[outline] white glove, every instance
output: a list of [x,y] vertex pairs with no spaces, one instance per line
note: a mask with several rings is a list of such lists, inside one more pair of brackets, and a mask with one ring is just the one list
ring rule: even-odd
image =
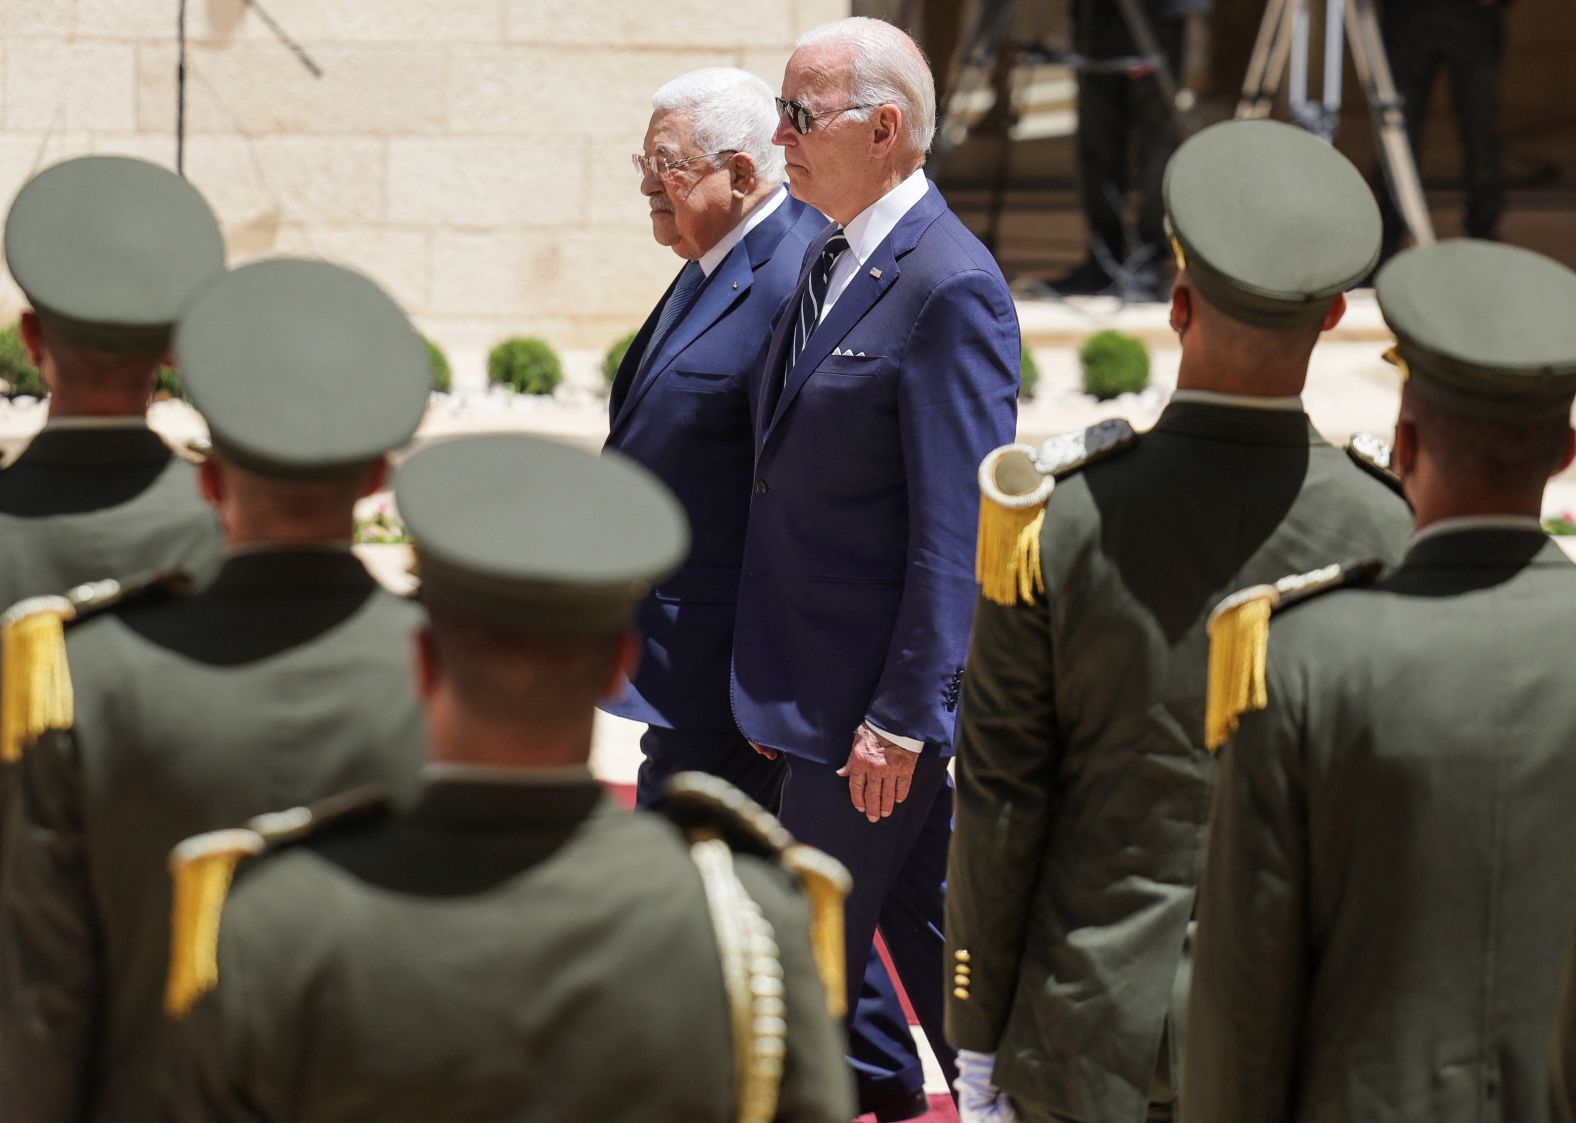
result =
[[958,1075],[953,1085],[958,1094],[958,1110],[961,1123],[1016,1123],[1016,1116],[1006,1095],[993,1085],[991,1080],[995,1061],[994,1054],[989,1054],[960,1050],[957,1056]]

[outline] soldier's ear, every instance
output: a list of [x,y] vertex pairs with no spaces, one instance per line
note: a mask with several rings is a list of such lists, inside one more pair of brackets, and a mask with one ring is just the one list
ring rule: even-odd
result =
[[364,498],[383,489],[387,482],[389,466],[387,457],[380,457],[372,466],[369,471],[360,496]]
[[1173,286],[1171,297],[1171,305],[1169,322],[1172,329],[1180,338],[1184,335],[1193,318],[1192,297],[1190,288],[1185,284],[1180,274]]
[[199,488],[202,496],[211,506],[218,508],[222,505],[225,495],[225,484],[223,474],[215,457],[211,455],[198,466]]
[[1567,428],[1565,439],[1565,446],[1557,469],[1550,476],[1557,475],[1569,467],[1576,459],[1576,430]]
[[1391,466],[1396,476],[1404,480],[1410,474],[1416,463],[1418,443],[1415,423],[1402,419],[1397,419],[1392,446],[1392,455]]
[[615,659],[607,680],[603,685],[601,697],[605,699],[615,698],[623,694],[627,685],[633,678],[639,663],[640,647],[638,633],[632,628],[626,628],[620,636]]
[[43,334],[37,314],[31,310],[26,310],[21,314],[19,328],[29,361],[35,368],[42,368],[43,360]]
[[414,665],[415,685],[418,698],[424,702],[430,700],[437,688],[439,658],[430,629],[425,627],[415,634],[415,660]]
[[1337,326],[1344,316],[1347,309],[1347,302],[1345,294],[1337,294],[1326,313],[1321,324],[1321,332],[1328,332]]

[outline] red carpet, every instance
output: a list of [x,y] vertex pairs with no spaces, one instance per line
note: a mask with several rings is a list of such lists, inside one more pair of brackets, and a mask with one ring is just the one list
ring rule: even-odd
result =
[[[958,1123],[959,1118],[950,1096],[943,1094],[930,1097],[931,1109],[926,1115],[919,1117],[920,1123]],[[607,788],[621,803],[628,807],[634,806],[635,786],[628,784],[607,784]],[[899,985],[899,991],[910,1025],[917,1025],[914,1013]],[[888,956],[883,944],[879,948],[884,959]],[[873,1116],[860,1116],[859,1120],[871,1120]],[[890,960],[888,966],[890,971]]]

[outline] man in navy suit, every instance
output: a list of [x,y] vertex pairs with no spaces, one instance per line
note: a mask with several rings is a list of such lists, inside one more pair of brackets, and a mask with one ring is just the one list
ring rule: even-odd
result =
[[[798,287],[778,323],[766,358],[756,424],[756,465],[735,632],[732,705],[741,730],[761,753],[788,761],[781,816],[797,836],[836,855],[855,876],[845,930],[850,965],[863,965],[878,926],[928,1037],[950,1076],[951,1054],[941,1033],[942,899],[952,803],[947,762],[975,592],[973,569],[978,503],[975,468],[986,451],[1014,438],[1020,339],[1013,302],[996,263],[950,210],[921,169],[934,127],[934,87],[924,56],[906,35],[882,21],[854,18],[825,25],[802,38],[785,71],[776,140],[785,150],[791,192],[835,220],[810,246]],[[856,1016],[852,1053],[866,1045]],[[851,1009],[861,976],[849,972]]]
[[708,68],[683,75],[658,90],[642,153],[634,158],[650,208],[654,238],[688,261],[626,352],[612,388],[609,448],[619,450],[652,470],[680,497],[695,533],[689,563],[645,598],[637,617],[643,644],[639,667],[629,690],[605,709],[648,724],[637,786],[638,802],[648,804],[674,772],[700,769],[727,779],[765,805],[775,805],[782,767],[755,754],[737,731],[727,697],[735,604],[753,471],[752,413],[773,321],[795,286],[806,246],[825,226],[826,218],[787,194],[782,153],[771,142],[776,122],[771,90],[760,78],[736,69]]

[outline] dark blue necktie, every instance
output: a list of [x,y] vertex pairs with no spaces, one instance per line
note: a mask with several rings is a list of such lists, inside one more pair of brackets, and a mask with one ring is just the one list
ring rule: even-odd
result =
[[830,276],[835,261],[850,245],[841,228],[827,242],[818,260],[811,269],[806,288],[800,302],[792,347],[784,373],[792,371],[810,336],[818,323],[829,286]]
[[684,266],[666,303],[643,355],[640,369],[644,370],[656,356],[663,341],[689,308],[705,276],[698,261],[690,261]]

